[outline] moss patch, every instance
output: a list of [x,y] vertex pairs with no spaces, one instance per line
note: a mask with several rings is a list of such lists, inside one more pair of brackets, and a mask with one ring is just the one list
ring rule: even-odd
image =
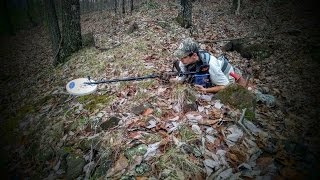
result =
[[[179,178],[184,175],[191,176],[203,171],[196,161],[190,161],[189,155],[181,153],[179,150],[174,147],[169,147],[167,150],[159,159],[155,164],[156,168],[159,169],[170,169],[171,171],[172,172],[168,175],[174,179]],[[180,172],[185,172],[188,174],[181,175]]]
[[252,53],[255,58],[260,59],[264,59],[270,57],[271,53],[272,55],[272,50],[269,46],[262,44],[253,44],[246,47],[246,50]]
[[247,110],[245,116],[247,119],[252,120],[255,118],[255,114],[254,112],[256,104],[255,97],[252,93],[243,87],[236,84],[233,84],[229,86],[216,94],[219,99],[225,104],[228,104],[236,108],[241,109],[247,108]]
[[78,97],[78,102],[84,104],[84,108],[90,111],[92,111],[100,107],[99,106],[99,105],[104,106],[108,105],[113,100],[115,99],[115,96],[105,95],[89,95],[85,96],[82,96]]
[[20,122],[27,114],[34,113],[36,110],[34,106],[28,104],[21,107],[21,108],[17,110],[15,114],[9,112],[9,110],[4,107],[1,107],[1,114],[2,114],[4,119],[3,120],[0,125],[1,137],[3,143],[11,143],[16,142],[16,141],[18,137],[18,133],[14,130],[19,127],[18,126]]
[[179,130],[179,135],[181,136],[181,140],[184,142],[188,142],[196,139],[197,138],[197,134],[194,133],[188,126],[184,125],[180,127]]

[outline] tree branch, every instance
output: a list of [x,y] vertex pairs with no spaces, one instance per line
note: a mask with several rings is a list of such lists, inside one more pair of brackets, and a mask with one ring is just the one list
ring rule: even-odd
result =
[[244,37],[229,38],[225,39],[209,40],[197,40],[197,42],[202,43],[212,43],[225,41],[229,41],[243,39],[248,39],[253,38],[270,36],[273,35],[271,36],[282,34],[297,35],[301,33],[301,30],[297,29],[288,29],[290,30],[279,32],[271,33],[263,35],[248,36]]

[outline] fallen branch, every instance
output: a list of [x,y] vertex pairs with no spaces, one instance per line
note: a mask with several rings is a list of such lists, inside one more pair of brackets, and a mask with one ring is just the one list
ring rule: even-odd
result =
[[199,43],[212,43],[224,41],[230,41],[242,39],[246,39],[259,37],[261,36],[257,35],[255,36],[249,36],[245,37],[231,38],[224,39],[212,40],[198,40]]
[[244,37],[230,38],[225,39],[211,40],[197,40],[197,42],[202,43],[212,43],[226,41],[230,41],[243,39],[247,39],[261,37],[272,36],[282,34],[296,35],[301,33],[301,30],[297,29],[289,29],[289,30],[281,32],[270,33],[268,34],[262,35],[248,36]]
[[237,120],[237,124],[241,126],[239,127],[242,127],[245,132],[251,137],[253,138],[253,135],[251,133],[245,126],[242,122],[243,122],[245,113],[246,112],[246,108],[245,107],[242,111],[241,117],[240,118],[238,122]]
[[236,15],[240,15],[240,6],[241,0],[238,0],[237,3],[237,8],[235,13]]

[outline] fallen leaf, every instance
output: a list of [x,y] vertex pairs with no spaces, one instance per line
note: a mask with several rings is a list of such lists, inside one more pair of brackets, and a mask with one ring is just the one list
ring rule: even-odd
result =
[[141,133],[142,135],[142,132],[140,131],[131,131],[130,133],[129,131],[127,137],[131,139],[138,139],[142,137]]
[[198,121],[199,124],[204,125],[211,125],[215,124],[220,120],[214,120],[206,119],[202,119]]
[[261,157],[257,159],[256,162],[257,166],[260,166],[261,169],[265,169],[267,167],[272,163],[274,159],[271,157]]
[[289,179],[296,180],[305,179],[305,176],[302,175],[302,173],[295,169],[289,167],[285,167],[281,169],[280,172],[281,176],[285,178],[285,179]]
[[156,127],[157,122],[155,120],[151,120],[147,122],[149,123],[148,127],[147,125],[146,128],[150,129],[154,127]]
[[107,177],[110,177],[120,172],[122,172],[120,171],[128,167],[128,160],[126,158],[123,154],[120,154],[120,156],[118,160],[116,162],[114,167],[112,167],[109,171],[108,169]]
[[144,116],[146,116],[150,115],[153,111],[153,109],[149,108],[147,108],[147,110],[146,108],[142,114]]
[[138,176],[134,178],[137,180],[148,180],[148,177],[140,177]]
[[239,160],[236,155],[231,153],[227,153],[226,156],[230,158],[231,160],[235,162],[239,162]]

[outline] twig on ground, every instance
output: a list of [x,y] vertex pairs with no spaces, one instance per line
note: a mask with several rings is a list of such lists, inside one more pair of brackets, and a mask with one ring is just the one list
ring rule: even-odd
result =
[[282,34],[297,34],[301,33],[301,30],[297,29],[288,29],[290,30],[280,32],[270,33],[258,35],[253,36],[249,36],[233,38],[220,39],[214,40],[197,40],[197,42],[202,43],[213,43],[225,41],[230,41],[244,39],[256,38],[261,37],[265,37],[277,35]]
[[257,35],[255,36],[249,36],[245,37],[231,38],[224,39],[212,40],[198,40],[199,43],[212,43],[226,41],[230,41],[242,39],[246,39],[259,37],[261,37]]
[[239,124],[248,135],[253,138],[253,136],[250,132],[245,126],[242,122],[243,122],[245,113],[246,112],[246,108],[245,107],[242,111],[241,117],[240,118],[238,122],[237,120],[237,124]]

